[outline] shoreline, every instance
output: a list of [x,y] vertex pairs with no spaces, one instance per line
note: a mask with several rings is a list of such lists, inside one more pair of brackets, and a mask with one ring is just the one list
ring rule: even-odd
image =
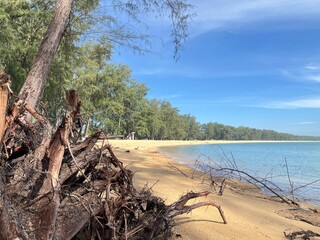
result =
[[[295,218],[293,207],[273,200],[260,193],[257,193],[257,189],[249,189],[247,185],[230,181],[222,197],[212,193],[205,199],[198,199],[202,201],[209,200],[219,202],[224,210],[228,223],[227,225],[221,224],[221,219],[216,209],[210,208],[202,208],[192,211],[191,214],[185,214],[176,218],[178,226],[174,228],[174,233],[182,235],[181,239],[198,239],[200,240],[211,239],[284,239],[283,231],[311,230],[320,233],[320,228],[304,222],[291,219],[287,217]],[[139,189],[143,188],[146,184],[153,189],[154,196],[162,197],[166,202],[166,204],[170,204],[177,200],[181,195],[190,191],[199,191],[208,190],[212,191],[207,180],[198,176],[193,178],[191,176],[195,171],[189,167],[173,160],[159,152],[157,148],[164,146],[174,146],[183,145],[240,143],[240,141],[163,141],[141,140],[109,140],[117,156],[127,167],[135,172],[134,185]],[[188,176],[187,177],[169,165],[176,167]],[[320,221],[315,215],[315,221]],[[258,141],[244,141],[253,143]],[[190,204],[196,203],[192,200]]]
[[114,144],[117,145],[117,144],[123,147],[127,146],[131,148],[134,144],[135,146],[143,149],[155,147],[154,148],[160,147],[177,146],[200,145],[208,145],[212,144],[216,145],[223,144],[238,144],[261,143],[300,143],[304,142],[308,143],[315,142],[320,142],[320,140],[285,140],[287,141],[279,140],[123,140],[113,139],[109,139],[106,141]]

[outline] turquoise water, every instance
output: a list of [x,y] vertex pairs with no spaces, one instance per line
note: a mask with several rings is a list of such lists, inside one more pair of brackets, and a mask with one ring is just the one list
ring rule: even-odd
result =
[[[206,145],[197,145],[166,147],[160,148],[160,151],[180,162],[197,168],[201,165],[205,172],[210,166],[215,168],[224,167],[236,168],[244,171],[253,176],[263,179],[267,179],[267,184],[272,187],[271,182],[275,184],[281,189],[280,193],[287,196],[292,196],[290,193],[291,187],[288,179],[287,168],[288,167],[290,179],[294,190],[294,195],[297,199],[307,201],[320,206],[320,142],[275,142],[273,143],[246,143],[236,144]],[[288,163],[286,168],[285,158]],[[301,186],[308,185],[304,187]]]

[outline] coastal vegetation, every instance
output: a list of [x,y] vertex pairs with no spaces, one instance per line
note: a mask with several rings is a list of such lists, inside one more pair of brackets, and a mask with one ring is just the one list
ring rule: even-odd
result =
[[[77,35],[73,28],[77,24],[73,20],[88,14],[99,1],[56,0],[52,1],[1,1],[0,20],[8,31],[2,36],[4,44],[2,51],[4,57],[1,61],[0,78],[0,194],[0,239],[144,239],[167,238],[171,233],[174,217],[203,206],[213,206],[218,209],[224,222],[226,222],[220,205],[212,201],[202,202],[191,205],[185,205],[191,199],[208,195],[210,191],[189,192],[170,205],[166,205],[162,199],[152,196],[150,189],[146,188],[138,191],[133,184],[133,174],[115,155],[110,144],[103,145],[100,149],[94,148],[99,138],[105,136],[100,130],[85,139],[81,137],[82,128],[80,110],[82,104],[76,91],[72,89],[66,91],[66,109],[58,115],[54,130],[48,120],[45,107],[40,104],[44,91],[54,57],[59,54],[59,47],[64,38],[68,39],[68,28]],[[190,7],[183,1],[152,2],[151,4],[145,1],[127,2],[122,6],[121,1],[112,1],[115,7],[120,7],[135,19],[137,12],[149,9],[169,11],[174,30],[174,42],[177,49],[184,36],[184,28],[187,18],[183,12]],[[72,76],[76,75],[79,66],[79,79],[88,72],[80,72],[83,67],[91,74],[96,74],[95,81],[86,87],[101,90],[99,74],[106,77],[111,72],[122,73],[122,67],[110,68],[111,71],[106,73],[103,64],[90,63],[90,55],[86,63],[79,59],[74,66],[75,72],[71,71]],[[36,40],[34,36],[39,28],[39,7],[52,12],[50,20],[39,34],[40,43],[36,44],[34,49],[28,49],[30,39]],[[20,48],[13,42],[19,38],[15,33],[23,32],[25,21],[38,22],[32,28],[27,30],[30,34],[20,38],[26,45]],[[93,47],[92,53],[96,59],[108,52],[108,48],[104,47]],[[63,99],[64,94],[58,91],[58,87],[68,82],[54,80],[55,86],[48,89]],[[57,68],[61,72],[68,63],[69,54],[66,52]],[[18,96],[11,88],[11,80],[14,80],[14,89],[21,87]],[[96,99],[89,91],[87,105]],[[6,52],[6,47],[18,48],[18,52]],[[28,59],[30,51],[34,50],[34,60]],[[128,81],[135,91],[135,82]],[[85,79],[81,84],[90,83],[90,79]],[[87,111],[89,120],[92,115]],[[22,11],[13,11],[17,7]],[[18,77],[21,72],[21,83]],[[107,85],[106,90],[113,88]],[[59,107],[54,114],[63,108]],[[25,50],[24,55],[20,50]],[[76,42],[72,41],[74,47]]]
[[[0,35],[3,44],[0,48],[0,102],[0,174],[0,239],[99,239],[145,239],[168,238],[174,224],[173,217],[203,206],[212,206],[217,208],[224,223],[227,223],[220,205],[213,200],[186,205],[190,199],[208,195],[211,191],[188,192],[170,205],[166,205],[162,199],[152,195],[151,188],[146,187],[138,191],[133,184],[133,172],[116,157],[111,146],[107,143],[98,149],[96,142],[105,136],[102,131],[114,134],[126,135],[134,131],[139,138],[162,139],[206,139],[217,138],[222,139],[235,138],[238,128],[220,125],[216,123],[199,124],[192,115],[183,115],[167,101],[146,99],[148,88],[132,78],[130,67],[112,63],[112,53],[116,44],[128,43],[131,48],[141,52],[139,41],[144,41],[145,37],[132,32],[115,17],[98,11],[99,1],[95,0],[83,1],[64,0],[32,1],[0,1],[0,22],[4,30]],[[120,1],[111,1],[110,6],[100,5],[126,14],[139,22],[138,15],[150,12],[161,15],[168,14],[173,24],[173,39],[175,56],[186,35],[186,28],[191,6],[182,0],[158,1]],[[245,129],[244,134],[239,134],[238,138],[256,138],[259,133],[250,133],[250,129]],[[82,139],[83,125],[92,136]],[[93,34],[94,40],[86,42],[84,35]],[[40,103],[41,98],[45,104]]]
[[[319,140],[319,138],[306,136],[299,136],[268,130],[260,130],[247,127],[234,127],[215,122],[199,123],[194,115],[182,114],[169,101],[147,98],[148,87],[134,79],[130,67],[124,64],[116,64],[112,62],[112,55],[116,45],[121,41],[129,43],[132,48],[143,51],[143,49],[137,40],[138,36],[127,29],[120,31],[117,27],[118,23],[110,16],[96,12],[99,6],[99,1],[90,1],[85,3],[79,2],[71,10],[69,21],[64,31],[60,46],[54,59],[43,90],[42,106],[46,106],[42,112],[47,115],[53,125],[58,126],[65,101],[62,93],[71,88],[76,89],[80,94],[83,108],[84,124],[91,133],[99,129],[110,134],[128,136],[132,131],[140,139],[175,140],[207,140],[211,139],[224,140]],[[54,7],[55,1],[1,1],[1,25],[4,26],[0,34],[0,38],[3,43],[0,47],[0,64],[13,79],[12,88],[14,92],[19,91],[31,67],[44,33],[50,21],[51,13]],[[106,21],[107,17],[112,18],[109,29],[99,30],[94,41],[82,41],[83,37],[97,31],[95,23]],[[180,33],[180,40],[176,40],[178,45],[182,43],[186,29],[181,26]],[[133,11],[132,6],[122,6],[129,8],[125,11]],[[181,15],[186,9],[181,9]],[[110,35],[111,30],[114,35]],[[128,38],[124,39],[125,34]]]

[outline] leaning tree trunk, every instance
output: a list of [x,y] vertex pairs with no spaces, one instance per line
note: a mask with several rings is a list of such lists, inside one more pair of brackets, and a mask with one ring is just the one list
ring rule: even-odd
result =
[[37,54],[36,58],[19,93],[19,97],[29,103],[32,108],[35,108],[43,92],[45,85],[46,79],[48,75],[50,68],[51,64],[59,46],[65,29],[66,24],[70,14],[72,4],[74,0],[56,0],[56,5],[54,13],[51,22],[43,39]]

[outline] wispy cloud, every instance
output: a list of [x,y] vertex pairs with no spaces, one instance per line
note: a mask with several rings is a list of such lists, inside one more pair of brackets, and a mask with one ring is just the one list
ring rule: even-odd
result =
[[156,97],[160,99],[165,99],[166,100],[180,98],[184,96],[181,94],[170,94],[172,95],[167,95]]
[[151,69],[146,69],[146,68],[134,71],[133,74],[138,75],[165,75],[178,76],[190,78],[228,78],[241,77],[264,76],[269,76],[278,74],[278,70],[258,70],[226,71],[222,71],[206,70],[200,69],[181,66],[172,68],[168,67]]
[[305,79],[313,81],[320,82],[320,74],[315,74],[313,75],[309,75],[305,76]]
[[320,7],[319,9],[320,0],[303,0],[305,1],[297,0],[258,0],[254,1],[250,0],[231,0],[227,1],[223,0],[202,0],[201,3],[197,0],[190,1],[197,6],[197,17],[195,20],[195,31],[208,31],[212,29],[224,27],[229,27],[235,24],[246,24],[251,22],[264,21],[289,20],[302,21],[313,19],[320,19]]
[[319,109],[320,107],[320,98],[310,98],[308,99],[302,99],[289,101],[275,102],[271,102],[259,105],[258,107],[274,109],[300,109],[304,108],[304,109],[308,108]]
[[297,80],[297,81],[310,82],[319,82],[320,84],[320,63],[310,63],[306,65],[299,68],[291,69],[290,70],[286,69],[282,69],[280,72],[284,77]]
[[320,70],[320,64],[310,63],[308,64],[304,67],[304,68],[308,70],[315,71]]
[[318,123],[316,122],[310,121],[306,121],[304,122],[300,122],[297,124],[304,125],[313,125]]
[[133,71],[133,74],[142,75],[156,75],[165,73],[167,71],[164,69],[158,68],[156,69],[142,69]]
[[308,64],[304,67],[305,71],[303,72],[304,74],[304,79],[307,80],[311,81],[320,82],[320,64],[311,63],[309,64]]

